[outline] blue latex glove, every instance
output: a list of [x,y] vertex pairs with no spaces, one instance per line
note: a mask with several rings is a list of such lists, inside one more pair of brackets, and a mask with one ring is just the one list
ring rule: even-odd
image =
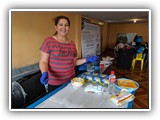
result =
[[87,63],[83,64],[79,66],[78,65],[78,70],[81,71],[86,71],[87,69],[87,64],[85,64]]
[[48,72],[43,72],[43,73],[40,79],[40,82],[45,85],[48,83]]
[[98,60],[100,58],[97,56],[91,56],[86,58],[86,63],[92,63]]

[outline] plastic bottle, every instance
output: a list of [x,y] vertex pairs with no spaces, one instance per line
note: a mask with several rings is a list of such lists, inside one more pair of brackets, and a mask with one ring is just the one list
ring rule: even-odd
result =
[[116,88],[115,84],[116,80],[115,71],[112,70],[110,76],[109,74],[109,79],[110,85],[108,86],[108,90],[110,94],[115,94],[116,92]]
[[109,76],[109,80],[111,84],[114,84],[116,80],[115,71],[112,70],[110,75]]
[[99,73],[100,71],[100,60],[99,59],[93,63],[94,67],[94,73]]
[[87,66],[87,72],[92,73],[90,72],[94,72],[94,65],[92,63],[88,63]]

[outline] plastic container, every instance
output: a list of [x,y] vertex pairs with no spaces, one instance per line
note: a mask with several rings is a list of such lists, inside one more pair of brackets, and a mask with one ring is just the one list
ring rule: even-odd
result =
[[[139,87],[139,84],[135,81],[133,80],[131,81],[134,81],[135,85],[136,83],[137,88],[124,88],[128,90],[128,92],[132,93],[134,96],[136,91]],[[116,88],[120,91],[123,89],[125,89],[117,85],[117,83],[116,81],[115,87],[116,85]],[[128,103],[128,108],[132,108],[133,106],[133,101],[132,101]],[[129,80],[131,79],[124,78],[120,78],[118,79],[117,80],[117,81],[120,80]]]

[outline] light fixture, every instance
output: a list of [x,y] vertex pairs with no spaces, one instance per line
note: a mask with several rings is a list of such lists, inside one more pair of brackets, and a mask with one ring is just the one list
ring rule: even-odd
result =
[[134,19],[134,23],[138,22],[136,21],[138,20]]
[[104,22],[98,22],[99,25],[104,25]]

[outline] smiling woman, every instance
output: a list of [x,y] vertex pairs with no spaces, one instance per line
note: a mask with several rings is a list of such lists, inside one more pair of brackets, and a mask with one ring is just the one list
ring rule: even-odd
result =
[[96,56],[90,56],[90,58],[88,59],[84,58],[80,59],[77,59],[77,52],[76,47],[74,42],[67,37],[68,35],[69,30],[70,26],[70,21],[68,17],[64,16],[57,16],[54,20],[55,25],[55,29],[56,31],[54,35],[50,37],[47,37],[43,43],[40,49],[41,51],[41,58],[39,64],[42,75],[41,80],[40,78],[41,83],[45,85],[48,84],[48,92],[50,92],[58,87],[63,84],[64,84],[69,81],[74,77],[75,77],[75,67],[76,65],[80,65],[87,62],[93,62],[97,60],[99,58]]

